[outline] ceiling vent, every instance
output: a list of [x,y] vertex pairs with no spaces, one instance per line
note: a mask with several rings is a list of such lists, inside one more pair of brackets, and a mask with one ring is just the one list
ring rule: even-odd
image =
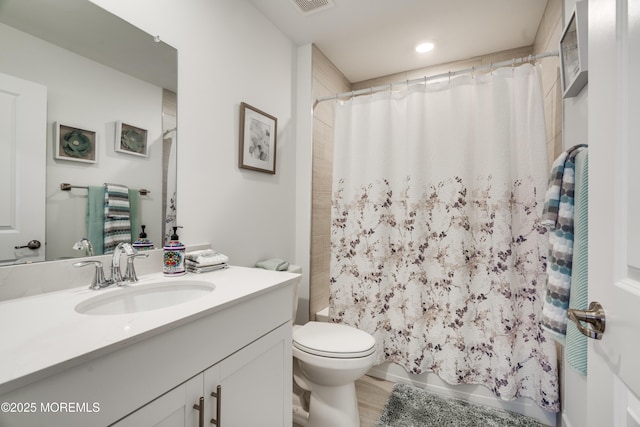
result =
[[307,15],[321,11],[335,6],[332,0],[291,0],[296,5],[298,9],[303,15]]

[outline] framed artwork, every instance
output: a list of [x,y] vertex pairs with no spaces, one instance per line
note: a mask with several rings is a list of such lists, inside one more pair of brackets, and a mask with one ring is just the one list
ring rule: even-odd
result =
[[115,144],[115,151],[132,155],[148,157],[147,130],[121,121],[116,121]]
[[240,105],[240,122],[239,167],[271,174],[276,174],[276,154],[277,132],[277,118],[243,102]]
[[91,130],[58,122],[54,122],[54,151],[56,159],[90,163],[96,163],[97,159],[97,135],[96,131]]
[[564,30],[560,40],[560,47],[561,77],[563,93],[563,98],[575,97],[580,92],[587,82],[588,76],[588,48],[587,50],[588,12],[587,1],[583,0],[577,2],[570,18]]

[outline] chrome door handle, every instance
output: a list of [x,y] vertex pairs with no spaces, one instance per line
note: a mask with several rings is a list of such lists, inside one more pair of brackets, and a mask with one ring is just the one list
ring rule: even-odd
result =
[[[600,340],[605,330],[605,322],[606,318],[604,309],[600,303],[594,301],[590,303],[588,310],[568,309],[568,317],[573,321],[580,332],[584,335],[590,338]],[[584,326],[581,322],[586,322],[589,326]]]
[[37,249],[41,247],[41,245],[40,241],[36,240],[31,240],[26,244],[28,245],[19,246],[15,246],[15,249],[20,249],[27,248],[32,250]]

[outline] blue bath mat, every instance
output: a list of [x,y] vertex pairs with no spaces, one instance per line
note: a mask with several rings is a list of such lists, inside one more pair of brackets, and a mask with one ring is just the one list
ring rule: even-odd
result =
[[458,399],[446,397],[406,384],[399,383],[395,384],[389,399],[375,427],[518,427],[540,427],[544,425],[531,418],[522,415],[471,403]]

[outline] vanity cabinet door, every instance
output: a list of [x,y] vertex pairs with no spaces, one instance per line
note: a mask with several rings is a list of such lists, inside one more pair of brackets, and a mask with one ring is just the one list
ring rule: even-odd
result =
[[[287,323],[223,360],[204,373],[205,395],[209,400],[208,406],[210,411],[206,420],[213,418],[220,421],[219,425],[226,427],[243,427],[252,426],[279,427],[292,425],[291,403],[292,399],[291,346],[291,325]],[[220,385],[220,413],[216,413],[216,398],[211,396]]]
[[221,427],[246,427],[250,426],[279,427],[292,425],[292,385],[291,324],[286,323],[229,356],[210,368],[154,400],[113,425],[113,427],[199,427],[199,410],[194,408],[203,396],[204,426],[214,426],[211,420],[216,420]]
[[203,383],[203,376],[199,375],[154,400],[111,426],[116,427],[185,427],[198,426],[198,410],[192,406],[199,403],[199,399],[202,395]]

